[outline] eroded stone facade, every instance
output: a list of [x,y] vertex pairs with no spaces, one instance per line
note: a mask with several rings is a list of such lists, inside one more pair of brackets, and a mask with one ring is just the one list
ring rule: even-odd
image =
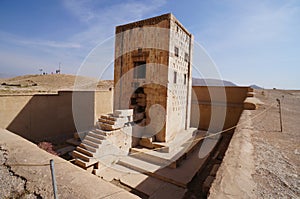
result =
[[173,139],[177,132],[189,128],[190,114],[191,88],[191,68],[193,37],[180,23],[172,14],[166,14],[160,16],[116,27],[115,53],[114,72],[114,83],[115,87],[114,100],[114,110],[134,108],[134,120],[139,127],[136,135],[144,137],[151,137],[153,141],[165,142]]

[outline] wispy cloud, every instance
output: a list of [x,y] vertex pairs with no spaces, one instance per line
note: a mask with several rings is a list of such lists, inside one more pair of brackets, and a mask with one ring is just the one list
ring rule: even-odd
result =
[[240,10],[230,13],[232,17],[226,20],[222,18],[213,21],[212,23],[199,33],[199,37],[208,42],[214,46],[214,50],[221,51],[233,47],[249,46],[256,45],[259,43],[273,43],[291,39],[292,33],[296,31],[292,29],[297,29],[296,25],[300,16],[300,7],[293,3],[295,1],[290,1],[278,4],[273,4],[273,1],[257,1],[245,3],[246,2],[241,2],[237,5],[237,1],[230,1],[235,8],[236,6]]
[[74,1],[65,0],[64,4],[67,10],[68,10],[82,22],[86,24],[87,28],[81,32],[74,35],[71,39],[87,45],[95,45],[102,41],[108,37],[114,35],[114,26],[131,21],[138,20],[150,14],[154,13],[167,2],[164,0],[129,1],[121,3],[106,5],[104,5],[103,1],[92,1],[88,0]]
[[48,41],[45,40],[45,41],[42,40],[38,41],[23,40],[19,41],[19,42],[26,45],[41,46],[45,47],[60,48],[80,48],[81,46],[81,45],[77,43],[67,42]]
[[[150,14],[154,14],[161,6],[165,4],[166,0],[149,0],[141,1],[133,0],[117,3],[107,0],[100,1],[82,0],[63,0],[63,5],[67,12],[68,12],[76,18],[83,28],[75,33],[70,35],[66,38],[59,38],[59,40],[52,40],[43,35],[39,35],[38,39],[33,37],[25,37],[22,35],[11,34],[0,30],[0,43],[2,44],[0,47],[0,67],[4,69],[11,66],[20,67],[24,67],[24,72],[26,68],[30,71],[35,70],[36,66],[39,65],[49,66],[49,70],[58,64],[58,62],[62,62],[64,66],[65,72],[76,73],[76,71],[84,59],[95,46],[114,34],[114,27],[117,25],[146,17]],[[96,64],[102,63],[98,59]],[[113,46],[113,41],[108,43]],[[11,49],[11,51],[7,51],[7,47]],[[19,59],[11,59],[16,56]]]
[[4,41],[7,43],[9,43],[19,45],[24,45],[32,47],[37,46],[43,47],[60,48],[79,48],[82,46],[78,43],[65,41],[59,41],[41,40],[37,40],[33,39],[25,38],[24,37],[12,34],[2,31],[0,31],[0,41]]
[[167,1],[165,0],[161,0],[129,1],[120,2],[116,3],[112,3],[111,1],[103,1],[81,0],[65,0],[64,3],[65,8],[67,9],[82,22],[87,23],[93,25],[93,23],[100,23],[104,24],[107,23],[111,23],[115,21],[128,21],[128,19],[138,19],[144,16],[154,12],[159,8],[163,6]]
[[266,42],[281,39],[287,38],[290,34],[290,30],[294,28],[291,24],[292,23],[299,19],[299,7],[293,6],[289,3],[284,4],[275,6],[271,4],[266,5],[261,3],[259,7],[252,9],[253,14],[246,15],[244,19],[242,20],[235,33],[235,36],[239,35],[242,39],[246,40],[246,37],[250,42],[255,41],[262,41]]
[[[203,34],[198,37],[203,39],[205,48],[209,51],[224,77],[245,85],[250,84],[256,79],[256,83],[269,87],[276,85],[278,80],[282,78],[281,76],[288,73],[291,80],[296,77],[293,73],[281,69],[289,65],[289,67],[297,63],[295,52],[300,50],[300,45],[298,35],[300,31],[299,25],[300,12],[299,1],[258,1],[240,2],[228,0],[227,2],[231,8],[238,8],[230,13],[230,18],[216,20],[201,33]],[[286,81],[284,86],[291,87]],[[247,76],[252,78],[244,78]]]
[[63,3],[65,7],[66,8],[82,22],[87,23],[88,23],[95,18],[96,18],[97,15],[93,12],[92,7],[94,6],[90,5],[94,2],[93,1],[87,0],[64,0]]

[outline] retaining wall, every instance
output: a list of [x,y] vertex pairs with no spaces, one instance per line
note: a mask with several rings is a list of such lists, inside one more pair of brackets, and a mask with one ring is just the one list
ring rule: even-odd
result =
[[74,132],[86,130],[94,126],[95,122],[100,115],[104,113],[112,112],[112,91],[60,91],[56,94],[9,95],[0,95],[0,128],[4,128],[17,134],[33,142],[50,141],[55,143],[64,142],[67,138],[72,137]]
[[[5,128],[33,142],[47,141],[58,142],[62,142],[67,138],[72,137],[73,133],[77,131],[83,131],[93,127],[100,114],[112,112],[113,108],[113,91],[61,91],[56,94],[0,95],[0,128]],[[243,104],[248,92],[248,87],[217,87],[193,86],[192,104],[191,113],[191,126],[200,129],[205,130],[209,129],[209,125],[213,123],[218,123],[218,117],[212,117],[212,110],[217,113],[225,111],[224,129],[236,125],[243,110]],[[210,121],[215,118],[214,122]]]
[[[204,130],[216,131],[226,129],[236,125],[244,108],[244,100],[246,99],[249,88],[247,87],[235,87],[201,86],[193,86],[192,93],[191,118],[191,127],[195,127],[199,129]],[[224,125],[217,126],[221,124]]]

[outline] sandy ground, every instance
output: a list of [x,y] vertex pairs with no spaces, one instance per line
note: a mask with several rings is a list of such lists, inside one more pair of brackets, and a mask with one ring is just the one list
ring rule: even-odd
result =
[[[300,91],[260,90],[256,90],[255,95],[263,104],[259,105],[257,110],[248,111],[244,111],[241,118],[238,126],[232,139],[215,180],[210,190],[210,198],[300,198],[300,116]],[[283,132],[280,131],[279,109],[276,100],[277,98],[281,100],[283,124]]]
[[113,87],[113,80],[99,80],[92,78],[72,75],[60,74],[51,74],[49,75],[28,75],[15,77],[7,79],[0,79],[0,94],[14,94],[18,93],[22,94],[27,93],[51,93],[56,92],[60,90],[106,90]]

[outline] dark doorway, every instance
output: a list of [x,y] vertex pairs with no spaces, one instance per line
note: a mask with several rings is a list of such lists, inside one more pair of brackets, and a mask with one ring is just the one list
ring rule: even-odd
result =
[[134,113],[133,118],[135,123],[140,125],[143,126],[144,126],[146,116],[145,112],[146,106],[146,95],[144,92],[144,88],[142,87],[138,87],[132,95],[130,101],[130,103],[129,108],[130,108],[134,109]]

